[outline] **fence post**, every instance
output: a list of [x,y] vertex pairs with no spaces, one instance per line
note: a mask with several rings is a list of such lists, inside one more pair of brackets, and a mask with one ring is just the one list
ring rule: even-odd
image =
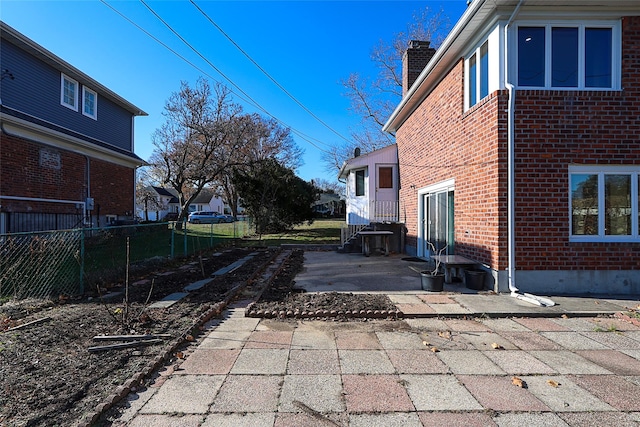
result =
[[84,294],[84,276],[85,254],[85,233],[83,229],[80,229],[81,236],[80,241],[80,295]]
[[187,254],[187,221],[185,217],[183,220],[183,232],[184,240],[183,238],[184,244],[184,255],[186,258]]
[[173,259],[174,257],[174,250],[175,238],[175,234],[176,222],[173,222],[173,226],[171,230],[171,234],[170,251],[170,258]]

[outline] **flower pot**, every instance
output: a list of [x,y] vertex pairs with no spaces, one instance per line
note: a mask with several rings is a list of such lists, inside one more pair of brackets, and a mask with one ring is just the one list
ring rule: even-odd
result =
[[464,270],[466,288],[474,290],[480,290],[484,289],[484,285],[485,277],[486,272],[482,270]]
[[423,271],[419,274],[421,274],[421,279],[422,289],[426,291],[439,292],[443,290],[444,280],[445,277],[444,274],[433,274],[428,271]]

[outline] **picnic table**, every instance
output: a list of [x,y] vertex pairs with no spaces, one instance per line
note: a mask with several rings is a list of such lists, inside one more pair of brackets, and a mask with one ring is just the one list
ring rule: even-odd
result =
[[445,277],[445,283],[451,284],[453,276],[460,277],[459,271],[475,266],[479,263],[460,255],[431,255],[431,259],[443,266]]
[[362,248],[364,256],[370,256],[370,241],[371,237],[375,237],[379,236],[383,238],[384,246],[384,255],[387,256],[389,255],[389,237],[393,235],[394,233],[390,231],[360,231],[358,234],[362,236],[363,242]]

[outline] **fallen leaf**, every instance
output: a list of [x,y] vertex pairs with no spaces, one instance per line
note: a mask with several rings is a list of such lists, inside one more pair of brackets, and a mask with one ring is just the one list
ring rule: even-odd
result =
[[194,341],[194,337],[191,335],[187,335],[185,338],[186,340],[191,342]]
[[441,332],[443,331],[439,332],[438,331],[438,335],[442,338],[446,339],[450,339],[451,337],[451,333],[452,332],[448,331]]
[[429,342],[425,341],[422,342],[424,346],[428,346],[431,344]]
[[494,343],[491,344],[492,348],[497,349],[504,349],[504,347],[503,346],[499,344],[494,342]]
[[527,388],[526,382],[521,379],[521,378],[515,376],[513,377],[512,378],[512,384],[513,384],[521,388]]
[[565,319],[569,318],[568,317],[568,315],[564,314],[562,314],[561,317]]
[[440,351],[436,348],[438,347],[431,347],[431,351],[435,353],[438,352]]
[[556,388],[561,384],[553,380],[547,380],[547,384],[555,388]]
[[595,304],[598,305],[600,304],[599,301],[594,301]]

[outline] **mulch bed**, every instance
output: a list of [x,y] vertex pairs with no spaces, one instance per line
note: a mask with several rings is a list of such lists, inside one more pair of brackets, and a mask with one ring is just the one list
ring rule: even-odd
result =
[[381,318],[396,319],[402,315],[386,295],[342,293],[335,292],[306,294],[303,290],[296,288],[295,277],[302,269],[304,262],[303,251],[298,250],[293,252],[285,268],[279,273],[277,281],[266,288],[258,300],[249,306],[246,315],[250,317],[277,318],[312,318],[343,321],[350,320],[365,320],[371,318]]

